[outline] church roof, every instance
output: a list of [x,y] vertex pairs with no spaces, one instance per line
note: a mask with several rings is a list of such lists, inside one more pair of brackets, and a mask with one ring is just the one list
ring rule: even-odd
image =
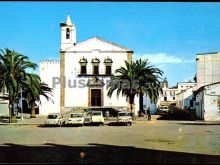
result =
[[96,37],[93,37],[79,43],[76,44],[79,45],[89,41],[92,40],[96,39],[102,42],[112,45],[125,50],[125,51],[129,51],[133,52],[133,51],[125,47],[115,43],[111,42],[99,37],[95,36]]

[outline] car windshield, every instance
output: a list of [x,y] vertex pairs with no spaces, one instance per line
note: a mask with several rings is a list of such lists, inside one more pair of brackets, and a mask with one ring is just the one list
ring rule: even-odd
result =
[[58,115],[48,115],[48,119],[57,119],[58,117]]
[[91,115],[96,116],[100,116],[101,114],[101,112],[92,112]]
[[118,116],[130,116],[129,113],[119,113]]
[[71,118],[81,118],[82,116],[82,114],[71,114]]

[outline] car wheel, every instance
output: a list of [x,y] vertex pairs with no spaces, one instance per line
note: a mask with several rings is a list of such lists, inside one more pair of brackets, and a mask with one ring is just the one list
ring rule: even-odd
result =
[[130,126],[132,125],[131,121],[130,124],[129,122]]

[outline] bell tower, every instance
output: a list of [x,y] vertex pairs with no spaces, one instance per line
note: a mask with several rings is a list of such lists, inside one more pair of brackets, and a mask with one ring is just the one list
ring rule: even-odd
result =
[[61,51],[63,51],[68,47],[72,45],[74,46],[76,43],[76,29],[74,23],[73,24],[70,17],[68,14],[66,21],[66,23],[60,23],[61,31]]

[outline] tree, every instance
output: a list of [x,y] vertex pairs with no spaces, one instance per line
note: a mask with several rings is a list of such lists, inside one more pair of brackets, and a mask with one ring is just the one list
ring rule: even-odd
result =
[[111,97],[114,91],[117,91],[117,96],[119,96],[121,92],[122,96],[126,96],[126,98],[129,102],[130,106],[131,113],[132,112],[134,101],[135,96],[139,94],[140,107],[140,111],[143,112],[143,94],[147,94],[152,102],[156,102],[157,99],[159,95],[159,91],[161,88],[159,79],[163,72],[159,69],[152,66],[149,66],[149,64],[148,60],[141,60],[141,59],[134,62],[128,63],[126,60],[125,63],[126,67],[122,67],[116,70],[116,75],[114,75],[111,79],[109,84],[108,85],[108,91],[107,96]]
[[46,83],[41,82],[41,80],[39,76],[35,74],[28,74],[28,76],[26,78],[28,85],[22,88],[24,89],[23,94],[24,98],[26,98],[31,107],[31,118],[35,118],[36,117],[36,113],[35,106],[36,101],[39,101],[41,104],[40,96],[44,96],[49,102],[50,99],[53,103],[53,101],[50,96],[52,96],[52,91],[53,89],[49,87],[48,86]]
[[161,85],[160,80],[163,73],[164,72],[159,69],[149,65],[148,59],[144,60],[138,59],[140,60],[136,60],[135,65],[136,79],[138,79],[138,83],[139,103],[139,117],[141,114],[141,112],[144,113],[143,106],[143,97],[145,93],[150,98],[151,102],[153,102],[155,103],[158,98],[159,94],[159,92],[161,89]]
[[0,81],[0,91],[1,91],[5,88],[6,88],[9,94],[9,112],[10,116],[9,121],[11,123],[15,123],[17,122],[16,115],[14,111],[14,106],[16,102],[17,99],[18,101],[18,95],[20,88],[26,84],[28,83],[26,81],[25,83],[27,73],[25,69],[33,69],[35,70],[37,66],[36,64],[31,62],[28,57],[23,55],[19,53],[6,48],[5,51],[1,50],[0,59],[0,76],[1,74]]
[[113,76],[110,81],[108,85],[108,92],[107,94],[110,98],[115,90],[116,92],[117,90],[117,96],[118,98],[121,93],[123,95],[121,96],[126,96],[126,100],[128,100],[130,105],[130,109],[132,113],[135,95],[139,94],[138,93],[136,83],[135,63],[131,61],[130,65],[126,60],[125,63],[126,67],[121,67],[118,69],[116,69],[116,75]]

